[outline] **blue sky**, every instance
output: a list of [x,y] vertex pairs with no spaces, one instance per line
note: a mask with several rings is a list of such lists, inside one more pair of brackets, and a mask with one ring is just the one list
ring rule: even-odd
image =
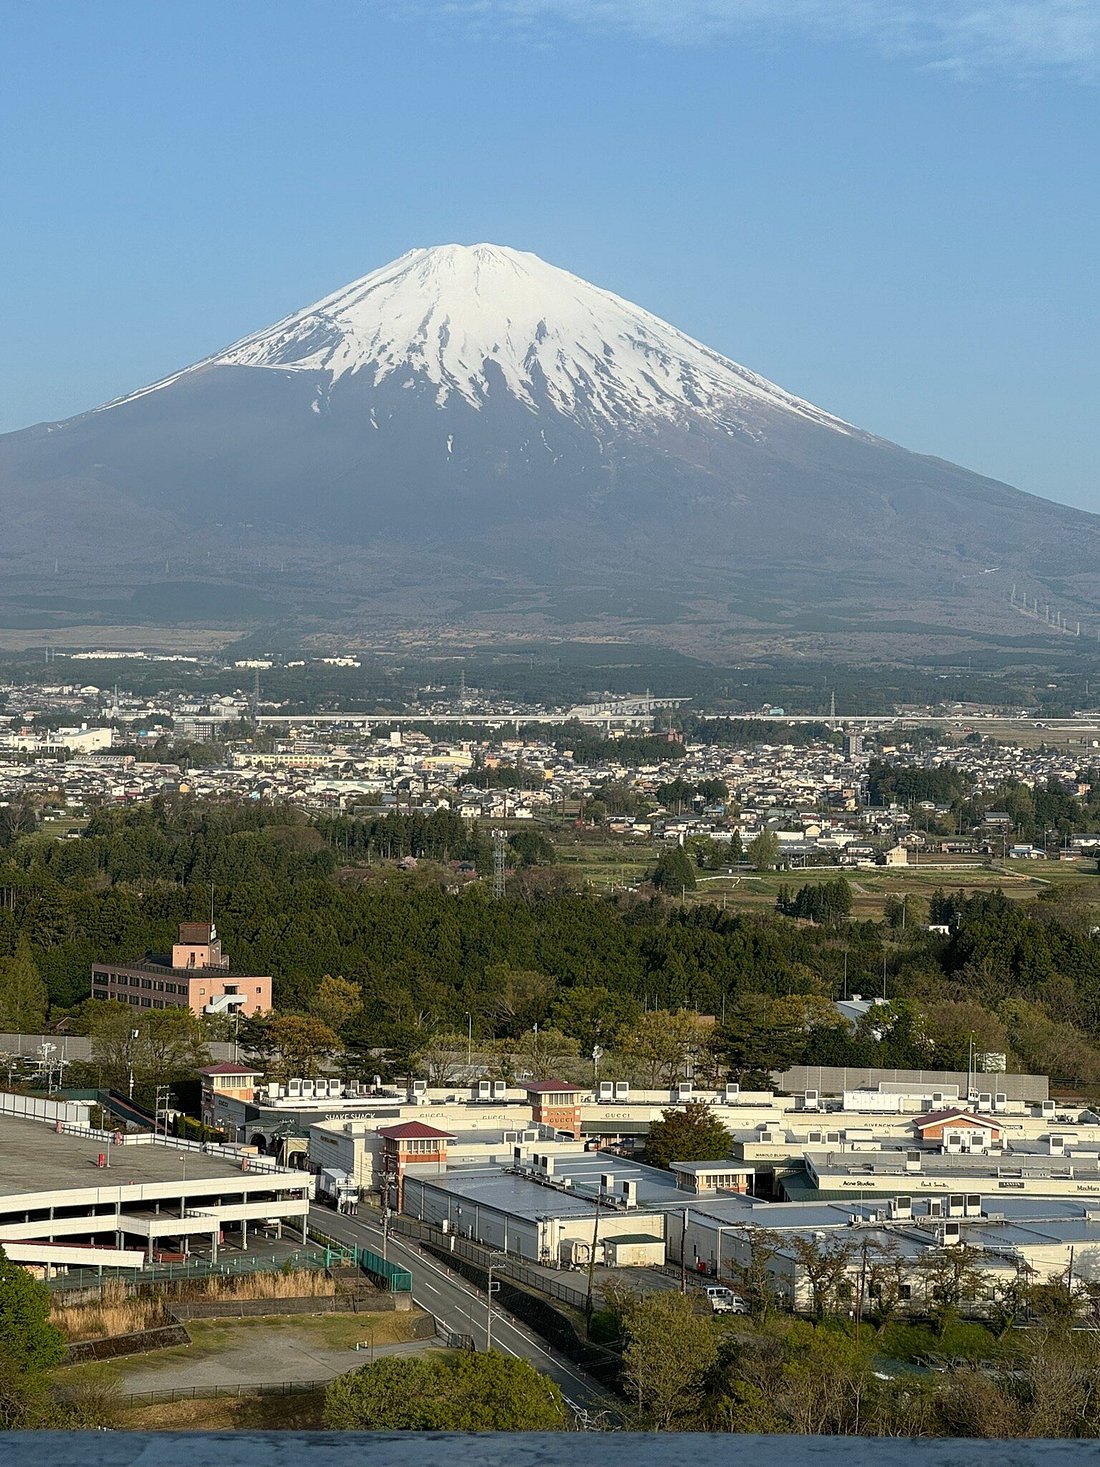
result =
[[3,229],[0,233],[0,431],[79,411],[174,370],[418,245],[486,240],[525,248],[631,298],[751,368],[867,429],[1053,498],[1100,511],[1100,270],[1100,4],[1095,0],[216,0],[51,0],[6,8],[0,23]]

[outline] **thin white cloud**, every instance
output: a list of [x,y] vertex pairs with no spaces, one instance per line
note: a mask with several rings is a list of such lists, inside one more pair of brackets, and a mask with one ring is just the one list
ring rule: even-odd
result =
[[1093,80],[1100,75],[1100,0],[397,0],[397,8],[441,15],[489,29],[503,25],[538,35],[553,26],[615,32],[675,44],[696,44],[748,35],[798,34],[866,43],[889,55],[909,57],[920,63],[965,72],[993,69],[1029,73],[1057,70]]

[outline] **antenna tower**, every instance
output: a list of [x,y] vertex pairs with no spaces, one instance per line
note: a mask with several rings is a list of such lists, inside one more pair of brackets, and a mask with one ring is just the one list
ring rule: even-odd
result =
[[493,872],[492,896],[494,900],[501,900],[505,894],[505,865],[506,831],[500,828],[492,830]]

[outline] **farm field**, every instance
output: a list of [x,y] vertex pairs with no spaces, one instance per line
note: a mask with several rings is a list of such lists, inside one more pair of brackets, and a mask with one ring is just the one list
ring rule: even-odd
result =
[[[1100,913],[1100,878],[1094,858],[1069,863],[1031,860],[914,864],[901,868],[856,868],[814,867],[759,873],[741,865],[731,873],[700,871],[695,891],[686,894],[688,903],[715,902],[730,909],[767,910],[773,908],[780,887],[832,880],[842,873],[853,887],[853,915],[866,920],[880,920],[887,897],[929,897],[936,889],[969,894],[1001,888],[1011,900],[1029,900],[1053,888],[1096,903]],[[616,841],[599,832],[553,833],[559,869],[604,894],[639,885],[653,868],[663,847],[658,843]]]

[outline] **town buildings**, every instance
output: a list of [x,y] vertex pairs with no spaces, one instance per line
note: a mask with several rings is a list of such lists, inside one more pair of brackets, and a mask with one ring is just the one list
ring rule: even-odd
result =
[[248,1017],[268,1012],[272,1006],[272,977],[234,969],[222,949],[214,923],[181,923],[178,941],[168,955],[147,955],[129,962],[99,963],[92,965],[92,998],[119,1001],[143,1010],[185,1006],[195,1014],[242,1014]]

